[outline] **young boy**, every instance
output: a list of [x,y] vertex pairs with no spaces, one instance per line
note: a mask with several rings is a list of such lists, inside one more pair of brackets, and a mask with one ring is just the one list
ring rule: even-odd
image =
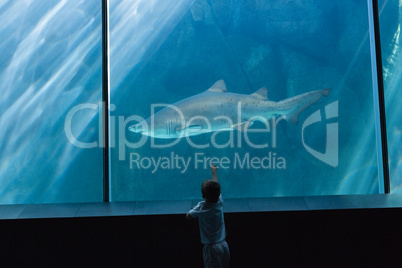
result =
[[223,211],[223,200],[220,194],[221,188],[217,176],[217,168],[212,161],[211,165],[212,179],[204,181],[201,186],[201,190],[204,201],[199,202],[196,206],[189,211],[186,216],[187,219],[199,218],[199,222],[201,241],[204,245],[203,250],[203,256],[205,267],[209,268],[210,267],[216,268],[217,267],[229,267],[230,254],[228,245],[225,239],[226,235]]

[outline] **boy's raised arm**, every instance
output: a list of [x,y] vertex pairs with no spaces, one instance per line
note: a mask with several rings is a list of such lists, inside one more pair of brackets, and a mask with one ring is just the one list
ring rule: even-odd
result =
[[217,172],[218,167],[214,165],[213,161],[211,161],[211,167],[210,167],[212,175],[212,180],[217,181],[218,181]]

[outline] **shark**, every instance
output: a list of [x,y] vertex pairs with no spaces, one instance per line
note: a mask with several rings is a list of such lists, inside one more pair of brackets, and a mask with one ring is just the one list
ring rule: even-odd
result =
[[153,114],[148,118],[129,127],[129,131],[156,138],[163,139],[168,139],[198,135],[218,131],[245,131],[257,121],[266,122],[274,117],[281,116],[289,122],[293,124],[297,124],[299,114],[308,107],[317,101],[323,96],[328,96],[330,92],[330,88],[308,92],[276,102],[268,99],[268,89],[263,87],[251,94],[243,94],[228,92],[224,80],[219,80],[212,85],[208,90],[181,100],[173,104],[164,105],[164,108]]

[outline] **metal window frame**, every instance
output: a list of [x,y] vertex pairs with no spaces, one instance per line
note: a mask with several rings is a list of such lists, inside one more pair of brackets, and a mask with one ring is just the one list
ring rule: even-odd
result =
[[373,88],[374,108],[376,129],[377,155],[378,176],[380,193],[390,194],[390,184],[389,171],[388,156],[387,133],[386,122],[385,105],[384,90],[383,73],[382,60],[381,45],[380,32],[379,19],[378,0],[367,0],[369,20],[370,43],[371,53]]
[[109,122],[110,88],[109,65],[109,5],[108,0],[102,0],[102,116],[103,148],[103,202],[111,202],[110,187],[110,172],[109,168],[110,161],[109,134]]

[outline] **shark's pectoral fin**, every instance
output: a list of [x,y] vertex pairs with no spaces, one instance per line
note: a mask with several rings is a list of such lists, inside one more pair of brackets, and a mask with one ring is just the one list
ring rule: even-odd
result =
[[245,121],[240,123],[234,124],[230,127],[232,128],[242,132],[246,131],[248,128],[254,124],[254,122],[249,120],[250,121]]
[[264,88],[261,88],[254,93],[250,95],[253,96],[257,98],[267,100],[268,98],[268,89],[266,87],[262,87]]

